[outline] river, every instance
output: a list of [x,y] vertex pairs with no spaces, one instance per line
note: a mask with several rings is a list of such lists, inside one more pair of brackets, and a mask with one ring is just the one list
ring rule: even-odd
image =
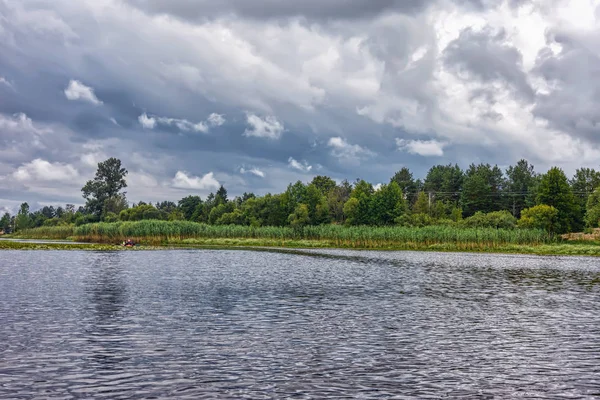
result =
[[151,398],[297,398],[301,399],[356,398],[592,398],[600,396],[600,261],[594,258],[322,250],[293,252],[225,250],[178,250],[174,251],[91,252],[75,251],[0,251],[0,398]]

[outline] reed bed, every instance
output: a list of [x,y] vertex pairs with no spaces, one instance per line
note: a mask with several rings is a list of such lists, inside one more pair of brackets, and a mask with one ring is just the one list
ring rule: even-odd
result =
[[74,234],[74,225],[64,225],[62,226],[56,226],[48,227],[44,226],[36,228],[19,231],[15,236],[26,239],[44,239],[63,240],[72,237]]
[[542,230],[525,229],[461,228],[443,226],[411,227],[374,227],[370,226],[350,227],[335,225],[309,226],[297,229],[289,227],[255,227],[234,225],[226,226],[215,226],[186,221],[173,221],[143,220],[145,221],[89,224],[74,228],[72,235],[76,240],[103,243],[114,243],[130,238],[141,243],[152,244],[167,244],[180,243],[194,239],[261,239],[280,242],[282,246],[287,242],[301,240],[324,241],[331,247],[370,248],[385,248],[401,245],[402,248],[416,248],[440,244],[454,244],[458,249],[470,250],[500,247],[508,244],[529,245],[537,245],[553,243],[557,240]]

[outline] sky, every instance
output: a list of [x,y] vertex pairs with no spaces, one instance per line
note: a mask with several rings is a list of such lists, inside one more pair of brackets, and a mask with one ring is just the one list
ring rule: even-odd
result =
[[129,170],[127,196],[130,201],[178,200],[190,194],[204,197],[224,184],[231,197],[250,191],[259,194],[283,192],[289,182],[310,181],[315,175],[327,175],[337,180],[363,178],[375,184],[386,183],[399,168],[408,167],[421,179],[432,165],[457,163],[463,168],[480,161],[506,167],[525,157],[541,172],[558,165],[570,176],[578,167],[600,167],[600,0],[303,0],[0,0],[0,211],[15,211],[24,200],[34,208],[44,205],[83,204],[80,187],[94,176],[97,163],[117,156]]

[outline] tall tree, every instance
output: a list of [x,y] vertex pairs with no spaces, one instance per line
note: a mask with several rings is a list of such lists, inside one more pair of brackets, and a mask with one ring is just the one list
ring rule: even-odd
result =
[[594,191],[596,188],[600,187],[600,172],[595,171],[594,169],[586,168],[581,168],[576,170],[574,177],[569,182],[573,191],[574,195],[581,210],[583,213],[585,211],[587,202],[589,197]]
[[405,198],[409,204],[413,204],[416,200],[417,196],[417,184],[414,180],[413,175],[408,168],[404,167],[401,170],[397,171],[391,179],[390,182],[396,182],[401,190]]
[[343,209],[344,209],[344,205],[348,200],[352,191],[352,187],[350,183],[345,179],[340,185],[336,185],[328,194],[327,201],[331,219],[337,223],[343,223],[345,217]]
[[327,196],[332,189],[336,187],[336,183],[334,180],[327,176],[315,176],[311,182],[311,184],[315,186],[320,192],[323,196]]
[[528,163],[528,161],[521,159],[515,166],[511,166],[506,170],[507,182],[506,188],[509,193],[507,196],[507,206],[515,217],[519,218],[523,209],[533,206],[535,202],[534,190],[536,185],[536,175],[534,171],[534,166]]
[[24,201],[21,205],[15,220],[15,226],[16,230],[21,230],[31,228],[32,222],[30,215],[30,208],[28,203]]
[[581,224],[579,220],[579,207],[564,172],[559,167],[554,167],[541,177],[538,189],[537,198],[537,205],[543,204],[553,206],[558,211],[556,232],[561,233],[570,232],[579,229]]
[[128,173],[126,169],[122,167],[120,159],[110,158],[105,161],[98,164],[95,179],[88,181],[82,189],[83,196],[86,200],[86,208],[88,212],[100,218],[104,212],[105,200],[120,196],[125,196],[125,193],[121,193],[121,190],[128,187],[125,178]]
[[437,165],[431,168],[427,175],[423,186],[425,192],[433,192],[435,200],[437,200],[457,204],[460,197],[460,192],[464,178],[464,174],[458,165],[450,165]]
[[7,211],[0,220],[0,229],[7,230],[11,227],[11,217],[9,213]]
[[400,216],[406,213],[407,209],[407,205],[400,187],[394,180],[388,185],[384,185],[377,191],[373,194],[372,207],[372,223],[379,225],[394,225]]
[[201,198],[198,196],[187,196],[178,201],[178,207],[182,212],[185,220],[192,220],[192,217],[196,209],[202,202]]
[[373,185],[363,180],[359,180],[355,185],[350,198],[346,203],[344,207],[344,212],[347,218],[346,222],[350,225],[369,225],[372,221],[372,202],[374,191]]
[[227,204],[228,200],[228,195],[227,191],[223,185],[221,185],[219,189],[217,191],[215,195],[215,206],[217,206],[223,204]]
[[504,182],[502,171],[496,166],[493,167],[488,164],[481,164],[477,165],[471,164],[465,175],[462,188],[461,197],[461,204],[464,215],[468,217],[479,211],[487,213],[502,209],[503,202],[502,193]]

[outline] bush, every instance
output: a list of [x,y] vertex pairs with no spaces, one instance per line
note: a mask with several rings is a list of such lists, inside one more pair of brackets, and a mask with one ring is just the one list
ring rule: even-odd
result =
[[555,232],[559,222],[558,217],[558,210],[552,206],[542,204],[522,210],[520,219],[518,223],[519,228],[530,229],[542,229],[551,233]]
[[499,211],[487,213],[477,212],[472,216],[460,221],[463,226],[471,228],[491,228],[514,229],[517,225],[517,220],[510,212],[503,210],[504,211]]

